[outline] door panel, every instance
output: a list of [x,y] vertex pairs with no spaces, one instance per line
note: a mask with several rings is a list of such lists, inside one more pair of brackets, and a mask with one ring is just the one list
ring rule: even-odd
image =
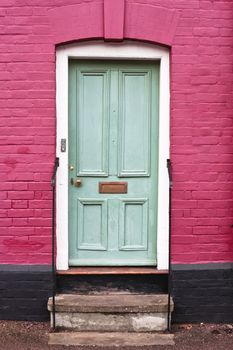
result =
[[108,97],[109,85],[108,72],[82,72],[78,71],[78,94],[77,98],[78,104],[77,108],[78,112],[77,127],[77,158],[78,174],[84,176],[108,176],[108,120],[109,116],[108,109]]
[[[69,181],[73,180],[74,185],[77,178],[81,181],[81,186],[69,185],[69,262],[70,266],[91,265],[119,266],[124,265],[156,265],[156,233],[157,211],[157,166],[158,144],[158,91],[159,65],[154,63],[100,61],[88,61],[74,60],[69,62],[69,163],[70,167],[69,176]],[[128,188],[127,193],[99,193],[99,182],[123,182],[127,182]]]
[[78,244],[77,248],[81,250],[107,250],[107,209],[106,200],[84,199],[79,198],[78,203],[78,209],[77,216],[79,217],[78,224]]
[[146,199],[125,199],[127,200],[122,200],[120,212],[120,221],[119,244],[119,250],[147,250],[147,241],[148,219],[148,203]]
[[150,102],[151,92],[150,83],[151,81],[150,72],[144,72],[140,71],[136,72],[124,71],[120,71],[120,108],[120,112],[119,119],[120,123],[119,128],[119,152],[119,176],[149,176],[150,156],[150,119],[151,117],[150,108],[151,100]]

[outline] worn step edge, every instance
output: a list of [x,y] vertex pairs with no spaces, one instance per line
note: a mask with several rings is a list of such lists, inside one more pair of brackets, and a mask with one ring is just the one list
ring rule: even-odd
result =
[[51,345],[76,346],[95,346],[104,347],[108,346],[115,347],[121,347],[125,346],[130,347],[146,346],[165,345],[174,345],[174,334],[143,333],[137,333],[109,332],[102,333],[98,332],[64,332],[62,333],[49,333],[49,339],[48,344]]
[[[61,294],[56,296],[55,301],[55,308],[56,312],[79,312],[88,313],[92,312],[111,313],[125,313],[162,312],[167,312],[168,308],[168,300],[167,295],[141,295],[135,294],[119,295],[115,294],[107,295],[93,295]],[[52,312],[52,298],[49,298],[48,303],[48,310]],[[171,306],[170,311],[173,311],[174,305],[171,299]]]

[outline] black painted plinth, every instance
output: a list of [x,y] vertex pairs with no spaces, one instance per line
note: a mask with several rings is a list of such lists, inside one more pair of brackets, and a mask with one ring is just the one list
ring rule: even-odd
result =
[[47,302],[52,290],[52,282],[51,266],[37,266],[29,265],[25,266],[13,265],[0,265],[0,319],[5,320],[19,320],[38,321],[49,320],[49,314],[47,310]]
[[[172,319],[173,323],[218,322],[233,323],[233,264],[172,265],[172,294],[175,306],[175,310],[172,315]],[[49,319],[49,315],[47,309],[47,303],[48,299],[52,294],[52,275],[50,266],[34,265],[18,266],[20,265],[0,265],[0,319],[11,320],[19,320],[40,321]],[[73,276],[65,275],[57,277],[57,285],[58,293],[84,293],[119,292],[142,293],[167,293],[167,275],[116,275],[112,276],[108,275],[88,276],[79,275]]]
[[172,316],[172,321],[175,323],[197,323],[201,322],[220,323],[233,323],[233,264],[224,264],[179,265],[174,265],[172,273],[173,285],[172,293],[175,306],[175,310]]

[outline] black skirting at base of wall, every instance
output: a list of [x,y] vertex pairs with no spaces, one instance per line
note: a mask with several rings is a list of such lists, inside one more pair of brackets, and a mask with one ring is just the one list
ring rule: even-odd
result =
[[172,265],[172,293],[175,306],[175,310],[172,316],[172,322],[177,323],[197,323],[201,322],[218,323],[233,323],[233,263],[215,263],[211,264],[181,265]]
[[45,321],[49,319],[49,314],[47,310],[47,301],[52,292],[52,275],[50,266],[38,265],[0,265],[0,319],[11,320]]
[[[172,294],[175,305],[175,310],[172,315],[172,323],[220,322],[233,323],[233,264],[217,264],[179,265],[172,265]],[[52,293],[52,275],[50,266],[38,265],[0,265],[0,319],[11,320],[18,320],[41,321],[50,319],[47,309],[48,298]],[[64,276],[57,276],[57,281],[58,293],[89,293],[105,291],[123,291],[135,293],[167,293],[167,275],[135,276],[130,275],[98,276]]]

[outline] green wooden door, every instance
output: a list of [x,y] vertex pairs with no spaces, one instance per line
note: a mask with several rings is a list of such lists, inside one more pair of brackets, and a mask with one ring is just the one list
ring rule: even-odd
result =
[[[88,61],[73,60],[69,61],[69,266],[87,265],[118,266],[156,265],[157,190],[158,180],[158,95],[159,63],[143,62]],[[109,186],[108,182],[115,183]]]

